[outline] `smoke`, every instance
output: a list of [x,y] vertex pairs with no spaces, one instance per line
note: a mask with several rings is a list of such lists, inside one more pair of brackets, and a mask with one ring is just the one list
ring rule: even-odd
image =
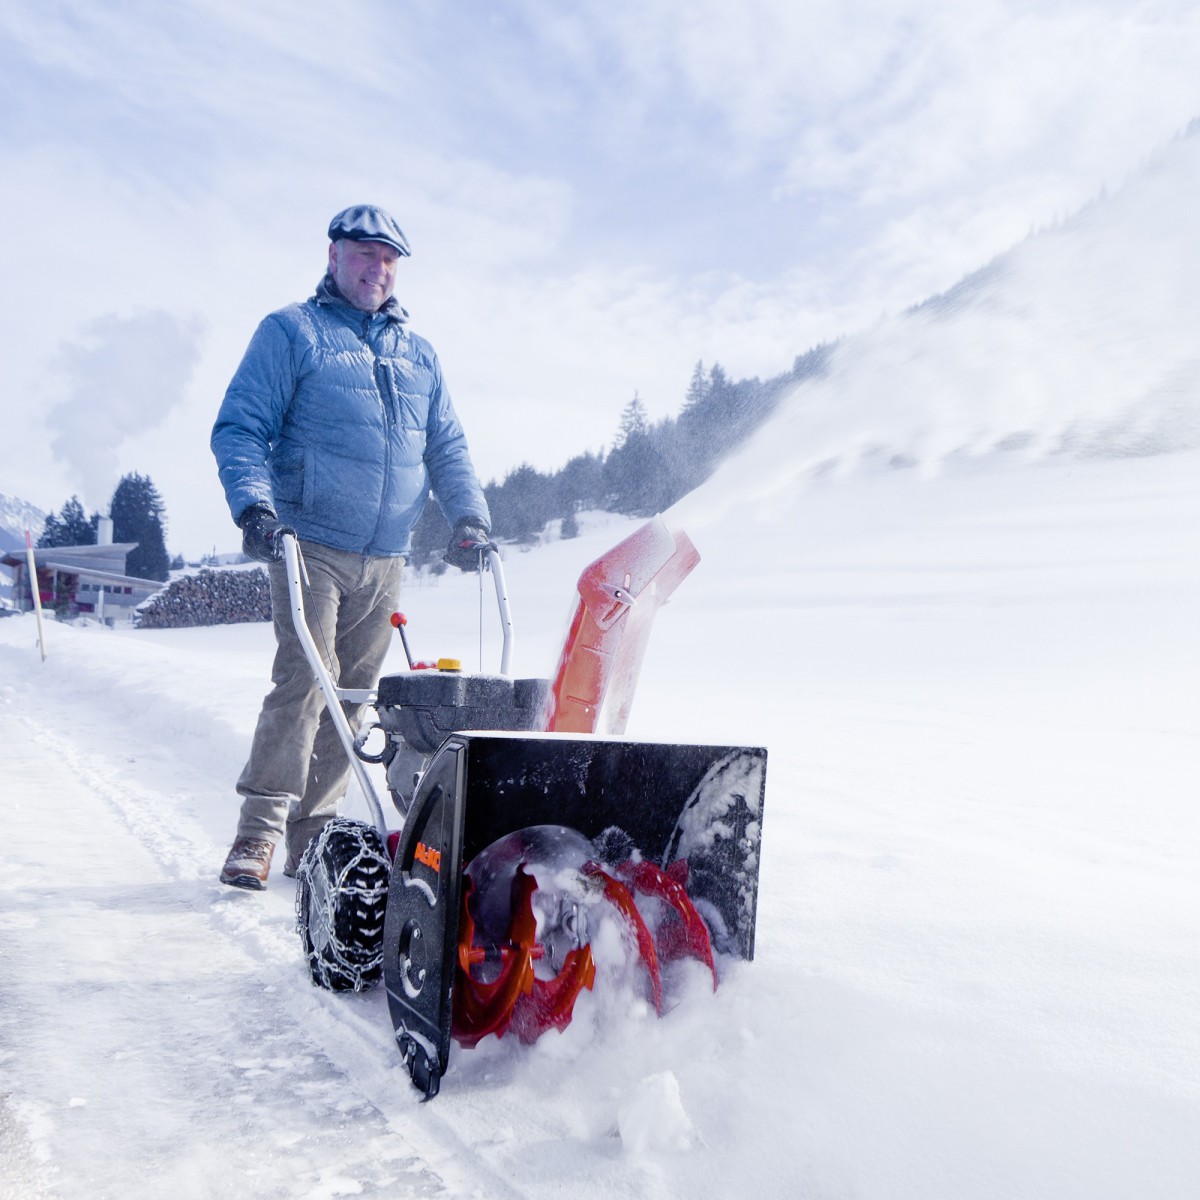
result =
[[194,317],[185,321],[161,309],[128,316],[105,315],[85,326],[78,340],[63,347],[55,364],[65,379],[65,395],[47,415],[53,455],[69,469],[89,507],[105,505],[119,479],[119,452],[122,444],[158,426],[182,399],[199,356],[202,323]]

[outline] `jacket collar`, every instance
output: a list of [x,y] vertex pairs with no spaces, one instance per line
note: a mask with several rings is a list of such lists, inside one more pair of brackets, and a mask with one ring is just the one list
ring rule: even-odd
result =
[[398,302],[394,296],[389,297],[377,314],[366,314],[347,303],[330,274],[327,272],[317,287],[313,298],[316,304],[337,308],[360,319],[364,316],[382,316],[388,321],[403,325],[409,320],[409,314]]

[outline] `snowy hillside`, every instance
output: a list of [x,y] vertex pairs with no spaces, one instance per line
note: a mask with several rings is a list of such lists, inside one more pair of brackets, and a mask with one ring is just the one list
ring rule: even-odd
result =
[[[400,1068],[381,993],[336,997],[310,988],[293,929],[291,886],[279,875],[264,894],[239,893],[215,883],[238,809],[233,791],[270,667],[269,627],[126,632],[52,625],[44,664],[31,617],[0,621],[0,721],[7,797],[0,814],[0,1197],[441,1196],[594,1198],[726,1196],[970,1200],[1188,1200],[1200,1192],[1200,1031],[1193,1012],[1200,987],[1200,696],[1200,454],[1194,436],[1200,245],[1187,217],[1200,175],[1200,138],[1179,141],[1125,190],[1022,246],[954,298],[888,321],[842,346],[829,379],[798,391],[734,462],[667,516],[693,536],[703,561],[658,618],[628,731],[637,737],[764,744],[770,749],[756,962],[724,965],[719,991],[685,971],[661,1020],[636,995],[585,995],[569,1028],[528,1048],[493,1039],[455,1055],[438,1099],[422,1106]],[[630,529],[610,519],[578,539],[508,556],[519,675],[550,672],[580,568]],[[471,577],[410,584],[404,602],[416,654],[478,660],[480,589]],[[484,622],[484,666],[495,663],[495,631]]]
[[[842,474],[859,466],[911,466],[928,475],[950,464],[1002,452],[1024,461],[1065,452],[1083,455],[1147,454],[1200,445],[1200,355],[1195,332],[1200,325],[1200,228],[1186,199],[1200,191],[1200,130],[1200,125],[1166,148],[1123,188],[1056,227],[1032,237],[943,296],[846,340],[835,349],[827,376],[801,387],[788,408],[748,453],[755,466],[753,490],[768,498],[787,491],[791,480],[829,471]],[[793,447],[787,457],[771,453],[782,437]],[[731,475],[745,470],[744,459],[726,465]]]

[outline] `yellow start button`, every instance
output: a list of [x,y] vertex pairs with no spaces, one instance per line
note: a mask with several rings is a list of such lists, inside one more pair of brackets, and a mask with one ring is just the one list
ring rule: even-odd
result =
[[461,671],[462,667],[461,660],[454,658],[448,658],[444,657],[438,659],[436,665],[438,670],[453,671]]

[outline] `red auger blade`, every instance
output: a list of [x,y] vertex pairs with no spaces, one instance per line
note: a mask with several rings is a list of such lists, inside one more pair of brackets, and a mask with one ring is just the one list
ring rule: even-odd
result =
[[717,989],[717,976],[708,928],[686,892],[687,863],[681,859],[671,863],[665,873],[649,861],[623,863],[617,870],[640,892],[661,898],[674,912],[680,920],[665,922],[657,931],[657,943],[660,956],[666,962],[689,956],[697,958],[708,966],[713,976],[713,988]]

